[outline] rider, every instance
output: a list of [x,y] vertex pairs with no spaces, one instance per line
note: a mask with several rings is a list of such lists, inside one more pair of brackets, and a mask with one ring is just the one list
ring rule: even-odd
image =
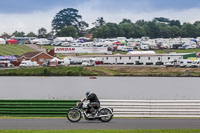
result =
[[82,101],[89,100],[88,106],[87,104],[89,110],[92,115],[95,115],[96,114],[95,109],[98,109],[100,107],[100,103],[98,98],[95,93],[91,92],[86,92],[86,98]]

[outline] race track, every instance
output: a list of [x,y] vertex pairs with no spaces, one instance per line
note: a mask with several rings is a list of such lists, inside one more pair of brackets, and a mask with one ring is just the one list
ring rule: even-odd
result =
[[83,120],[78,123],[71,123],[69,122],[65,119],[0,119],[0,129],[200,129],[200,119],[114,119],[109,123],[104,123],[97,121],[87,121]]

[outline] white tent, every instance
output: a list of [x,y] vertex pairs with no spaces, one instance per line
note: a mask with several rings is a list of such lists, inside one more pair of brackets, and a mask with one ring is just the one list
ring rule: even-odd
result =
[[153,55],[157,54],[153,51],[131,51],[126,54],[128,55]]
[[2,38],[0,38],[0,44],[6,44],[6,41]]
[[54,39],[54,42],[73,42],[75,40],[71,37],[58,37]]

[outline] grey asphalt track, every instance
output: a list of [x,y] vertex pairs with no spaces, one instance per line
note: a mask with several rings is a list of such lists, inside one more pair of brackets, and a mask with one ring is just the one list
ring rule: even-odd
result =
[[200,129],[200,119],[113,119],[112,121],[108,123],[104,123],[97,121],[90,121],[82,120],[78,123],[71,123],[65,119],[0,119],[0,129],[51,129]]

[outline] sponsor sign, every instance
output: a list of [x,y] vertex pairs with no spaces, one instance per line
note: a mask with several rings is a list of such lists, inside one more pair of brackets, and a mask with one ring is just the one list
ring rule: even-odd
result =
[[78,53],[108,53],[108,48],[106,47],[55,47],[54,49],[55,53],[59,54]]

